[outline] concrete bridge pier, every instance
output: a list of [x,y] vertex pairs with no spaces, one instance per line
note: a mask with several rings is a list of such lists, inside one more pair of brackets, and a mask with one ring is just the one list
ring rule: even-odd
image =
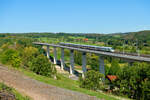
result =
[[47,58],[50,59],[50,55],[49,46],[47,46],[47,50],[46,55],[47,53]]
[[[104,56],[99,56],[99,60],[100,64],[99,65],[99,69],[100,73],[104,74],[105,77],[105,73],[104,60]],[[104,80],[106,78],[103,78],[103,82]]]
[[54,47],[53,51],[54,49],[54,64],[57,64],[57,54],[56,47]]
[[70,74],[74,74],[74,50],[70,50]]
[[64,48],[61,48],[61,70],[63,70],[65,66],[64,57]]
[[86,71],[87,73],[86,64],[86,53],[84,52],[82,52],[82,69],[83,73],[82,74],[82,78],[86,77],[85,76]]

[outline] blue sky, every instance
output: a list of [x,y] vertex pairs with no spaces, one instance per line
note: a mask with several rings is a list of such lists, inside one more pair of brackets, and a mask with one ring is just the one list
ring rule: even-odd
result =
[[145,30],[150,30],[150,0],[0,0],[0,33],[13,32],[69,32],[74,33],[78,32],[87,33],[106,33],[123,32],[127,32]]

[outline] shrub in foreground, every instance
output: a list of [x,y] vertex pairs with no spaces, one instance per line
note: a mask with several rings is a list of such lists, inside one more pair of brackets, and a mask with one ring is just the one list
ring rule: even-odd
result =
[[13,66],[14,67],[19,67],[21,64],[21,59],[18,52],[16,50],[12,49],[8,49],[4,51],[1,55],[1,59],[0,59],[3,64],[9,64]]
[[46,56],[45,57],[43,54],[39,55],[35,58],[34,57],[30,63],[29,69],[37,74],[45,76],[53,77],[56,73],[56,70],[54,66],[53,67],[53,63],[52,65],[50,61],[49,63],[49,61]]
[[116,85],[117,87],[118,85],[119,89],[118,91],[120,95],[125,95],[133,99],[142,100],[150,100],[150,74],[149,65],[147,64],[142,63],[140,64],[135,64],[134,66],[130,67],[131,66],[126,67],[125,66],[119,74],[118,72],[118,79]]
[[83,78],[80,77],[79,79],[80,85],[80,87],[92,90],[97,90],[101,88],[102,83],[102,79],[104,75],[100,73],[97,71],[92,70],[90,71],[89,71],[85,73],[85,77]]

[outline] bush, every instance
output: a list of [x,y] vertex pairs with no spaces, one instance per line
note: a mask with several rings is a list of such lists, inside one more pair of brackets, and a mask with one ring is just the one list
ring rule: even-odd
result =
[[75,63],[81,65],[82,65],[82,61],[81,63],[82,59],[82,53],[81,52],[75,51],[74,55]]
[[47,57],[44,56],[44,55],[40,55],[36,57],[31,60],[29,64],[29,69],[37,74],[45,76],[53,77],[56,73],[56,70],[54,66],[53,67],[53,63],[52,65],[47,58]]
[[11,65],[14,67],[20,67],[21,63],[21,59],[18,53],[14,53],[11,58]]
[[1,56],[1,59],[0,59],[3,64],[9,64],[13,66],[14,67],[19,67],[21,63],[21,59],[18,52],[16,50],[12,49],[8,49],[4,51]]
[[134,64],[134,66],[130,67],[131,66],[125,67],[124,67],[122,71],[119,73],[118,74],[118,79],[116,85],[116,87],[117,85],[119,89],[118,91],[120,95],[125,95],[131,98],[139,100],[150,100],[150,74],[149,65],[147,64],[141,63],[143,64]]
[[96,90],[101,88],[101,85],[99,84],[102,84],[102,81],[101,81],[104,76],[102,75],[104,74],[102,74],[97,71],[91,70],[92,71],[87,71],[89,72],[85,73],[85,78],[80,78],[82,77],[79,78],[80,86],[80,87],[92,90]]
[[113,75],[118,75],[116,74],[120,72],[120,68],[118,60],[114,59],[116,60],[112,60],[111,66],[109,70],[108,74]]
[[29,67],[29,62],[33,60],[32,59],[39,55],[38,49],[34,47],[30,46],[31,47],[25,47],[23,52],[22,55],[23,63],[24,67]]
[[2,52],[1,57],[1,62],[4,64],[10,63],[12,59],[13,54],[15,53],[15,50],[11,49],[7,49],[6,51]]
[[89,64],[91,69],[97,71],[99,71],[99,60],[98,56],[97,56],[94,54],[92,54],[87,60],[87,64]]

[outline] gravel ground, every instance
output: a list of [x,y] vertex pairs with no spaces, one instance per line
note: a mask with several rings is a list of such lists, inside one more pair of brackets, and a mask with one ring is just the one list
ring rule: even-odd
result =
[[77,92],[72,91],[60,88],[50,85],[46,84],[30,78],[15,70],[11,70],[6,67],[0,66],[0,82],[4,82],[5,84],[14,88],[21,93],[22,93],[30,97],[34,100],[100,100],[95,97],[84,94]]

